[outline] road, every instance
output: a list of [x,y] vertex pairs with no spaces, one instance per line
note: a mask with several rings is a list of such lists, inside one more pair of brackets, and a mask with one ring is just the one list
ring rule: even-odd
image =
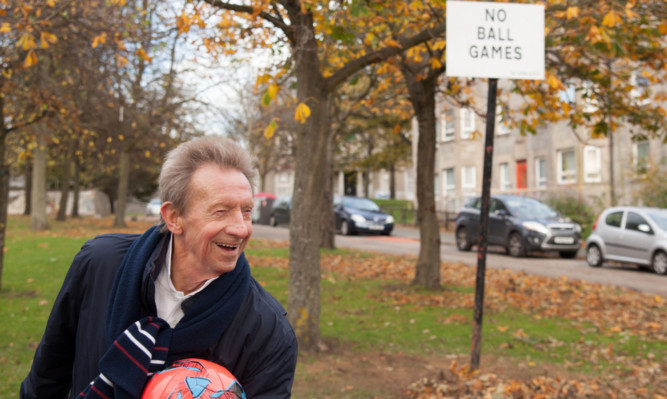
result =
[[[556,277],[566,276],[571,279],[622,287],[638,291],[667,297],[667,276],[662,276],[627,265],[613,265],[607,264],[601,268],[588,267],[582,253],[575,259],[561,259],[555,254],[537,254],[522,258],[512,258],[504,254],[504,248],[489,247],[487,254],[487,268],[506,269],[549,277]],[[418,229],[410,228],[399,228],[395,229],[391,236],[346,236],[336,235],[336,247],[402,255],[418,255],[420,246]],[[471,252],[461,252],[456,249],[453,234],[444,232],[441,235],[441,260],[449,262],[458,262],[475,267],[477,263],[477,253],[474,247]],[[285,227],[276,227],[254,224],[252,237],[284,241],[289,241],[289,230]]]

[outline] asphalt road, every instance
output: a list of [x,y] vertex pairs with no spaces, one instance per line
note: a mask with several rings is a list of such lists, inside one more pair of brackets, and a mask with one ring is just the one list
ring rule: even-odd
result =
[[[642,292],[660,295],[667,298],[667,276],[661,276],[651,272],[639,269],[631,265],[606,264],[600,268],[589,267],[583,257],[583,250],[576,259],[562,259],[556,254],[531,254],[525,258],[513,258],[505,255],[503,247],[488,247],[486,264],[488,268],[513,270],[554,278],[565,276],[571,279],[627,288]],[[405,228],[397,227],[391,236],[346,236],[336,235],[336,246],[340,248],[349,248],[388,254],[409,255],[418,255],[420,246],[418,229]],[[444,232],[441,235],[441,260],[449,262],[461,262],[475,268],[477,264],[476,246],[469,253],[456,250],[453,234]],[[254,224],[253,229],[253,237],[284,241],[290,240],[288,228],[280,226],[276,227]]]

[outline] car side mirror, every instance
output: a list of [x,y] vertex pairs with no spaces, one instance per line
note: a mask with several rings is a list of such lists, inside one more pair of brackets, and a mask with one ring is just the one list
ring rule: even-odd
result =
[[507,217],[509,214],[507,210],[501,209],[499,209],[495,211],[495,214],[500,217]]
[[649,234],[652,234],[652,231],[649,225],[642,223],[637,226],[637,229],[642,232]]

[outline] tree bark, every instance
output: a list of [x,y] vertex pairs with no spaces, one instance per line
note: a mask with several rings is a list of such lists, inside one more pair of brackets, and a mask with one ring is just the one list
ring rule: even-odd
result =
[[75,159],[74,164],[74,178],[72,192],[73,190],[73,199],[71,213],[71,218],[80,218],[79,211],[80,187],[80,180],[79,182],[80,174],[80,162]]
[[407,83],[410,100],[413,106],[418,123],[419,134],[417,152],[417,184],[416,188],[418,204],[417,217],[420,233],[420,250],[413,284],[422,287],[432,290],[440,290],[440,238],[438,222],[435,204],[434,184],[435,170],[435,90],[437,83],[437,75],[428,79],[419,80],[407,68],[403,68],[403,75]]
[[67,205],[69,194],[69,185],[71,170],[71,155],[73,150],[72,147],[72,141],[70,140],[67,151],[64,158],[63,164],[61,190],[61,195],[59,203],[59,207],[56,220],[61,221],[65,221],[67,216]]
[[325,169],[326,176],[325,179],[324,189],[322,196],[323,205],[321,221],[322,225],[321,232],[321,248],[331,249],[335,249],[335,217],[333,207],[333,192],[335,173],[334,156],[335,150],[333,136],[330,132],[327,136],[328,137],[327,150],[327,163]]
[[23,215],[28,217],[31,213],[32,181],[32,157],[27,155],[24,167],[24,211]]
[[119,165],[119,177],[118,190],[117,203],[115,211],[115,216],[114,227],[126,227],[125,220],[125,216],[128,193],[129,185],[129,181],[130,159],[128,150],[124,148],[121,153]]
[[41,136],[37,133],[36,140],[36,145],[33,154],[34,159],[33,164],[32,190],[31,219],[31,228],[34,230],[48,230],[48,226],[46,209],[47,203],[46,180],[46,144]]
[[296,150],[295,175],[292,209],[290,228],[290,276],[287,306],[288,317],[296,333],[300,349],[308,353],[320,350],[320,281],[321,277],[320,256],[322,197],[326,182],[327,151],[330,131],[328,114],[329,110],[325,82],[321,75],[312,14],[301,12],[300,7],[289,8],[290,20],[294,22],[296,42],[295,48],[297,85],[297,98],[311,109],[311,114],[297,132],[298,137]]

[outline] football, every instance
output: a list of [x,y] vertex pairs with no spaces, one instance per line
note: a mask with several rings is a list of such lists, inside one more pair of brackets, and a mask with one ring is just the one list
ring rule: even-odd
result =
[[175,362],[167,368],[153,375],[144,388],[141,399],[207,399],[211,398],[224,399],[246,399],[245,393],[242,387],[235,377],[224,367],[215,363],[201,359],[184,359]]

